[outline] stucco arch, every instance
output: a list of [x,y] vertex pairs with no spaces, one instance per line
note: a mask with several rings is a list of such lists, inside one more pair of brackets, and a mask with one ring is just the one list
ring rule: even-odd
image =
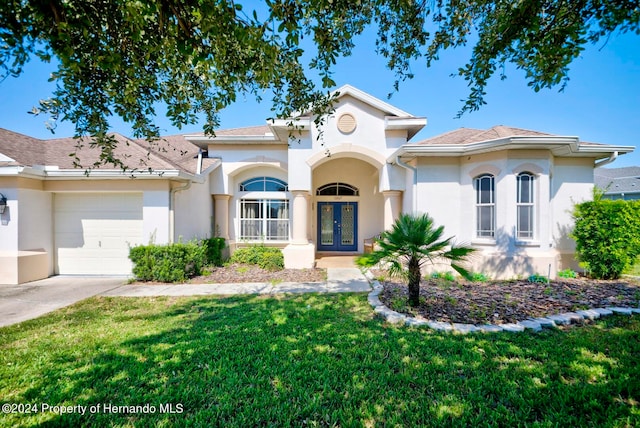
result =
[[288,169],[287,163],[279,160],[264,157],[260,157],[260,159],[253,158],[249,159],[245,159],[230,166],[225,172],[230,177],[234,177],[243,172],[251,169],[268,168],[276,169],[286,174]]
[[353,158],[361,160],[373,166],[379,170],[383,167],[386,162],[386,158],[381,154],[366,147],[349,143],[343,143],[329,148],[325,151],[316,153],[307,159],[307,163],[312,170],[324,163],[333,159],[348,158]]

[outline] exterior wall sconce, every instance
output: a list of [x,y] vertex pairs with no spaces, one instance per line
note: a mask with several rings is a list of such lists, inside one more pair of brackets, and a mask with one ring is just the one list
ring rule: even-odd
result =
[[1,192],[0,195],[0,214],[4,214],[5,210],[7,206],[7,199]]

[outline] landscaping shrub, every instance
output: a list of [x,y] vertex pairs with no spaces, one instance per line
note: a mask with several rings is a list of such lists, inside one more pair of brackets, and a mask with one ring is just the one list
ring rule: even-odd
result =
[[281,249],[270,247],[266,247],[261,245],[260,245],[236,249],[229,261],[233,263],[253,264],[270,271],[280,270],[284,268],[284,259]]
[[575,226],[572,235],[576,242],[576,249],[578,257],[592,277],[603,279],[614,279],[619,278],[623,271],[634,263],[640,252],[640,201],[604,200],[600,192],[594,192],[594,200],[577,204],[574,209],[573,215],[575,222]]
[[577,273],[571,269],[566,269],[558,272],[558,277],[565,278],[577,278]]
[[531,283],[549,283],[549,279],[546,276],[542,275],[536,273],[536,274],[531,275],[528,277],[528,281]]
[[168,245],[155,245],[137,246],[130,249],[129,257],[134,264],[133,273],[138,280],[145,281],[174,282],[180,282],[194,276],[200,275],[202,267],[205,263],[206,255],[206,247],[193,242],[188,243],[176,243]]
[[205,247],[206,259],[206,264],[218,266],[222,266],[223,262],[223,251],[226,246],[225,238],[216,237],[212,237],[201,241],[201,245]]

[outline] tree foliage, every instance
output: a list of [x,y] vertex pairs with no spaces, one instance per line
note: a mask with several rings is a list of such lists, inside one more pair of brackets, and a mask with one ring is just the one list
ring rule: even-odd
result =
[[[19,77],[26,62],[35,57],[48,62],[54,58],[60,64],[51,77],[57,86],[52,98],[42,101],[33,111],[75,123],[77,136],[93,136],[102,148],[104,162],[115,162],[112,151],[116,140],[108,138],[109,120],[117,115],[132,126],[135,137],[158,138],[159,131],[155,123],[157,106],[167,104],[167,115],[175,127],[192,124],[204,117],[204,131],[211,135],[218,124],[218,113],[241,96],[272,94],[273,115],[283,117],[310,108],[319,114],[330,110],[331,101],[327,91],[335,85],[331,71],[339,58],[350,55],[356,37],[372,26],[377,34],[376,49],[396,75],[394,91],[402,80],[413,77],[412,65],[419,62],[429,67],[444,50],[473,43],[472,56],[457,72],[469,83],[469,95],[459,113],[476,110],[484,103],[485,88],[490,78],[508,62],[523,70],[534,90],[566,83],[570,64],[588,43],[594,43],[614,32],[639,32],[640,1],[614,0],[498,0],[264,0],[260,2],[221,0],[7,0],[0,2],[0,75]],[[312,55],[305,55],[304,48],[313,50]]]
[[475,250],[470,247],[453,245],[453,237],[443,238],[444,230],[443,226],[436,227],[431,217],[426,214],[419,215],[401,214],[390,230],[383,232],[376,243],[377,248],[371,253],[358,258],[358,264],[368,267],[382,263],[388,266],[391,274],[405,276],[408,282],[409,302],[410,306],[417,306],[419,302],[420,281],[424,264],[445,263],[468,279],[471,275],[462,265]]
[[574,208],[573,214],[575,225],[572,236],[576,241],[576,249],[579,259],[585,266],[592,277],[603,279],[614,279],[619,278],[623,271],[634,263],[640,254],[640,201],[608,200],[602,198],[602,194],[596,191],[594,200],[577,204]]

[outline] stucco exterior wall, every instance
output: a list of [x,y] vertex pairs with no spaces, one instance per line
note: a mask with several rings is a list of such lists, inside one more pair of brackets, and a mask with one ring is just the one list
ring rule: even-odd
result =
[[174,211],[175,236],[176,242],[180,240],[187,241],[194,239],[203,239],[212,236],[213,232],[213,204],[210,189],[209,176],[204,183],[193,183],[189,189],[175,192]]
[[555,158],[553,166],[553,175],[551,179],[551,207],[554,214],[553,221],[551,225],[553,245],[558,251],[564,267],[580,269],[574,257],[575,243],[569,236],[574,223],[571,214],[574,204],[593,199],[593,170],[594,160],[586,158]]
[[416,207],[418,213],[427,213],[432,217],[437,226],[444,226],[446,236],[461,236],[461,220],[468,221],[469,208],[462,209],[461,203],[460,166],[458,158],[444,158],[424,157],[419,159],[417,164],[418,172],[417,196]]

